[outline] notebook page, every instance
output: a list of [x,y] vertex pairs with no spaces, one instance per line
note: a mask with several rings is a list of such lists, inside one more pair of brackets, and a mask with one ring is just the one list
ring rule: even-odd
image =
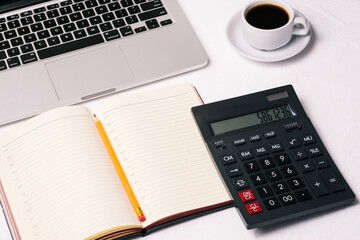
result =
[[104,146],[99,136],[90,112],[85,107],[67,107],[50,111],[32,119],[5,136],[0,137],[0,174],[7,198],[21,235],[22,239],[39,239],[43,240],[56,239],[83,239],[99,232],[123,225],[140,225],[124,192]]
[[155,91],[120,97],[107,103],[99,105],[94,111],[103,123],[115,151],[147,220],[144,227],[162,218],[190,210],[228,201],[230,199],[215,169],[195,124],[191,112],[191,107],[202,103],[192,86],[187,84]]

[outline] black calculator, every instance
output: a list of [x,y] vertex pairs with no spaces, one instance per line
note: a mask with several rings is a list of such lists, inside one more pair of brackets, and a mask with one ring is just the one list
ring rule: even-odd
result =
[[234,204],[248,229],[261,227],[348,204],[355,200],[355,195],[337,168],[304,110],[292,86],[285,86],[192,108],[192,111],[203,138],[233,199]]

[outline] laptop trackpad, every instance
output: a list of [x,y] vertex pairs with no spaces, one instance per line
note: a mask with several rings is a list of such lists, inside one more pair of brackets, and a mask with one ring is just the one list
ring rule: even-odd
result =
[[116,87],[126,82],[133,80],[134,77],[120,49],[117,45],[114,45],[100,49],[91,51],[46,64],[49,75],[60,100],[67,100],[83,98],[83,100],[103,94],[115,91]]

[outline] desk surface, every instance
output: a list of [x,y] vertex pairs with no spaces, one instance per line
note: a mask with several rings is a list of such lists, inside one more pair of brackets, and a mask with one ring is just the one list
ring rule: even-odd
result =
[[[184,82],[190,82],[197,88],[205,103],[211,102],[288,84],[293,85],[306,111],[338,167],[357,196],[360,196],[360,118],[360,77],[360,67],[358,58],[360,54],[360,1],[356,0],[303,1],[287,0],[293,7],[305,15],[312,25],[313,36],[307,48],[297,56],[285,61],[276,63],[259,63],[244,58],[234,51],[226,36],[226,26],[231,17],[245,5],[247,1],[231,0],[222,1],[208,0],[179,0],[194,29],[208,54],[211,63],[205,68],[107,97],[111,98],[121,94],[126,94],[173,85]],[[310,216],[261,230],[246,230],[236,210],[232,208],[169,227],[149,235],[145,239],[294,239],[358,239],[360,234],[360,205],[357,200],[353,205],[347,207]],[[0,240],[9,239],[0,216]],[[18,124],[16,123],[0,128],[0,135]],[[96,104],[100,99],[84,104],[90,106]]]

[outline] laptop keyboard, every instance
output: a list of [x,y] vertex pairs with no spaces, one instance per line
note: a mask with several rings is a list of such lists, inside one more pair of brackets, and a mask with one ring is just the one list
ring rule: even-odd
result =
[[[167,25],[172,23],[171,18],[166,16],[168,13],[160,0],[69,0],[24,12],[6,17],[7,18],[0,18],[0,71],[10,68],[12,68],[69,52],[105,42],[129,36]],[[165,16],[158,21],[159,16]]]

